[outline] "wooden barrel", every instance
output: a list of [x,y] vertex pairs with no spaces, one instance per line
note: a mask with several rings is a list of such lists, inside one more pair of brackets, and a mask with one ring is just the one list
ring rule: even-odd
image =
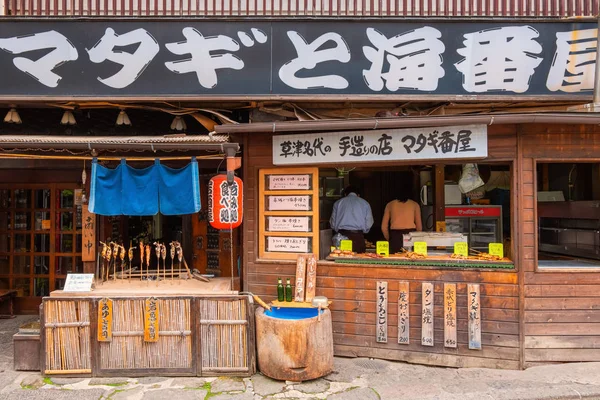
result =
[[324,309],[319,322],[317,317],[292,320],[271,317],[265,314],[264,308],[258,307],[255,314],[257,351],[259,370],[268,377],[279,380],[287,380],[299,382],[315,379],[326,375],[333,371],[334,362],[333,353],[333,337],[331,313],[328,309]]

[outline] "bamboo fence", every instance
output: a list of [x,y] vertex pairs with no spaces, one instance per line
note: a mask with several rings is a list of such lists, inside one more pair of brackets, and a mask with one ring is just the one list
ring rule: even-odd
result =
[[216,300],[200,299],[201,346],[202,372],[219,371],[241,372],[248,370],[248,326],[246,304],[245,300]]
[[45,374],[60,373],[91,373],[91,347],[90,324],[90,303],[86,301],[62,300],[49,300],[44,302],[45,355]]
[[144,342],[144,312],[145,298],[136,299],[113,299],[113,327],[112,342],[99,342],[101,357],[100,368],[109,370],[130,369],[179,368],[192,368],[191,299],[158,299],[159,338],[157,342]]

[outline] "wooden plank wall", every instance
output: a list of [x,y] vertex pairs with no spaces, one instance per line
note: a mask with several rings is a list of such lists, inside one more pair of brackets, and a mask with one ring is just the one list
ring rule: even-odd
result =
[[536,271],[537,237],[536,233],[535,162],[569,161],[569,159],[582,161],[594,159],[600,162],[600,128],[592,126],[564,125],[529,125],[519,127],[519,140],[522,151],[518,159],[523,168],[522,183],[522,242],[523,248],[521,265],[524,287],[524,367],[545,363],[589,361],[600,361],[600,272],[558,272]]
[[[333,300],[332,311],[335,355],[372,357],[435,365],[504,368],[520,368],[519,294],[518,275],[515,271],[462,271],[438,269],[339,265],[320,263],[318,268],[317,295],[323,295]],[[245,139],[244,153],[245,201],[244,244],[245,288],[269,301],[276,297],[277,276],[293,278],[295,271],[295,262],[258,261],[258,226],[257,222],[258,188],[258,169],[272,167],[271,135],[253,134]],[[517,153],[516,127],[511,125],[489,127],[489,161],[514,161]],[[469,350],[467,330],[467,287],[468,283],[481,283],[482,350]],[[444,348],[443,317],[443,286],[444,282],[457,284],[458,349]],[[421,286],[423,282],[433,282],[435,291],[434,324],[435,330],[434,335],[435,345],[431,347],[421,345]],[[410,290],[410,345],[397,344],[398,290],[400,281],[408,281]],[[388,281],[388,343],[376,343],[375,290],[378,281]]]

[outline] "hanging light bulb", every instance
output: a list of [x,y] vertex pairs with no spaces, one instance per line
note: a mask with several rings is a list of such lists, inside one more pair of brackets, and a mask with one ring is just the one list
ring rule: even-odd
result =
[[126,111],[121,109],[118,116],[116,121],[116,125],[119,126],[125,125],[130,126],[132,125],[130,120],[126,112],[124,112]]
[[12,107],[8,112],[4,119],[5,124],[6,123],[11,123],[20,124],[23,122],[22,121],[16,109],[17,108]]
[[180,131],[185,131],[187,128],[186,124],[182,116],[176,116],[170,126],[171,130]]
[[64,112],[64,113],[60,123],[63,125],[76,125],[76,121],[74,115],[71,111],[68,110]]

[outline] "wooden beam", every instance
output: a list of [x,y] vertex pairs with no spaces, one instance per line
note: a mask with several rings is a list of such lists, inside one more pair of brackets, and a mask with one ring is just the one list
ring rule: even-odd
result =
[[445,183],[445,166],[442,164],[435,164],[434,183],[434,216],[435,222],[434,227],[436,231],[445,231],[445,189],[444,191]]

